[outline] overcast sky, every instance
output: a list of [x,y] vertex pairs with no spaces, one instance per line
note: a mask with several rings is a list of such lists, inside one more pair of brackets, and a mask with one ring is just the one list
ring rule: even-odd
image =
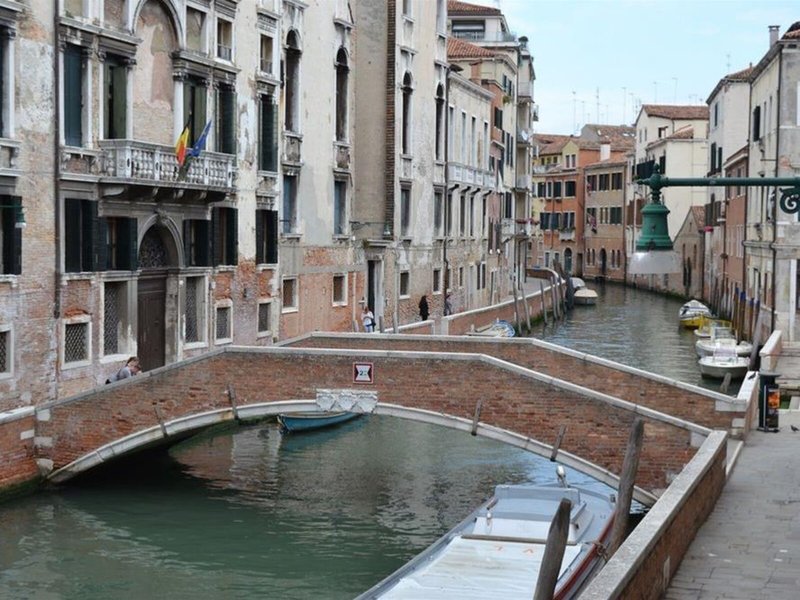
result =
[[536,74],[534,100],[539,106],[540,119],[535,128],[536,132],[572,134],[584,123],[631,124],[635,118],[634,108],[643,103],[680,104],[703,104],[722,76],[757,63],[768,49],[768,25],[779,25],[781,36],[793,22],[800,21],[800,1],[790,0],[472,0],[473,3],[500,6],[512,31],[528,37]]

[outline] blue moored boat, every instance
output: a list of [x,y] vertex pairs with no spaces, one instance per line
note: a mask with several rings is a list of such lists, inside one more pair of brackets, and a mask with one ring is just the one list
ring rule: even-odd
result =
[[297,412],[299,413],[282,414],[278,415],[277,419],[281,427],[281,431],[285,433],[307,431],[327,427],[348,421],[357,417],[361,416],[361,413],[345,412],[334,412],[330,413],[318,412]]

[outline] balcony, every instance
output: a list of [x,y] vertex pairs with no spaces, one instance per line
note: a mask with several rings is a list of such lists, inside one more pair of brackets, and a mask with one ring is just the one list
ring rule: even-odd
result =
[[334,144],[334,164],[336,169],[349,170],[351,165],[351,149],[348,143],[336,141]]
[[575,241],[576,237],[575,230],[574,228],[570,229],[563,229],[559,230],[559,241]]
[[517,238],[521,238],[530,237],[533,232],[533,223],[532,219],[517,219],[503,218],[501,222],[501,233],[504,238],[512,237]]
[[[228,193],[234,191],[237,169],[235,156],[231,155],[205,151],[201,152],[199,157],[191,159],[188,170],[182,174],[173,147],[130,140],[106,140],[100,142],[99,171],[100,183],[159,187],[211,189]],[[62,151],[62,157],[74,151],[66,149]]]
[[283,142],[283,162],[298,164],[302,163],[302,135],[288,131],[284,131]]
[[500,43],[517,42],[517,35],[511,32],[496,32],[474,31],[459,31],[455,29],[451,31],[452,37],[474,43]]
[[18,160],[20,148],[20,142],[13,140],[0,138],[0,175],[11,176],[15,176],[19,174]]
[[457,163],[450,162],[447,166],[448,170],[448,179],[450,184],[458,184],[468,186],[475,186],[493,189],[495,187],[493,175],[490,171],[469,166]]
[[530,175],[517,175],[515,182],[515,189],[520,190],[530,191],[532,188],[532,180]]

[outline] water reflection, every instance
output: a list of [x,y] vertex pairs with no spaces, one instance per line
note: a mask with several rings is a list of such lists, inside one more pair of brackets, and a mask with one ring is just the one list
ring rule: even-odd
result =
[[[702,379],[699,369],[695,349],[696,337],[692,331],[679,327],[678,312],[684,301],[647,291],[609,283],[605,284],[589,282],[589,286],[599,292],[596,306],[577,306],[569,312],[565,320],[541,327],[533,332],[533,336],[547,341],[719,392],[720,381]],[[737,394],[740,382],[731,382],[727,394]]]
[[[387,417],[373,416],[303,436],[281,436],[273,423],[211,433],[193,438],[167,451],[151,452],[80,480],[76,485],[4,505],[0,510],[0,597],[17,598],[253,598],[352,598],[407,561],[461,519],[500,483],[554,481],[553,464],[521,450],[454,430]],[[589,478],[571,471],[569,479],[586,483]]]

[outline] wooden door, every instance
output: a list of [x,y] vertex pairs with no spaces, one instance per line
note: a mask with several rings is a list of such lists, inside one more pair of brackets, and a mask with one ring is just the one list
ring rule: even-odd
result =
[[146,371],[165,365],[165,316],[166,278],[162,277],[155,278],[141,278],[138,283],[138,332],[137,336],[138,354],[142,370]]

